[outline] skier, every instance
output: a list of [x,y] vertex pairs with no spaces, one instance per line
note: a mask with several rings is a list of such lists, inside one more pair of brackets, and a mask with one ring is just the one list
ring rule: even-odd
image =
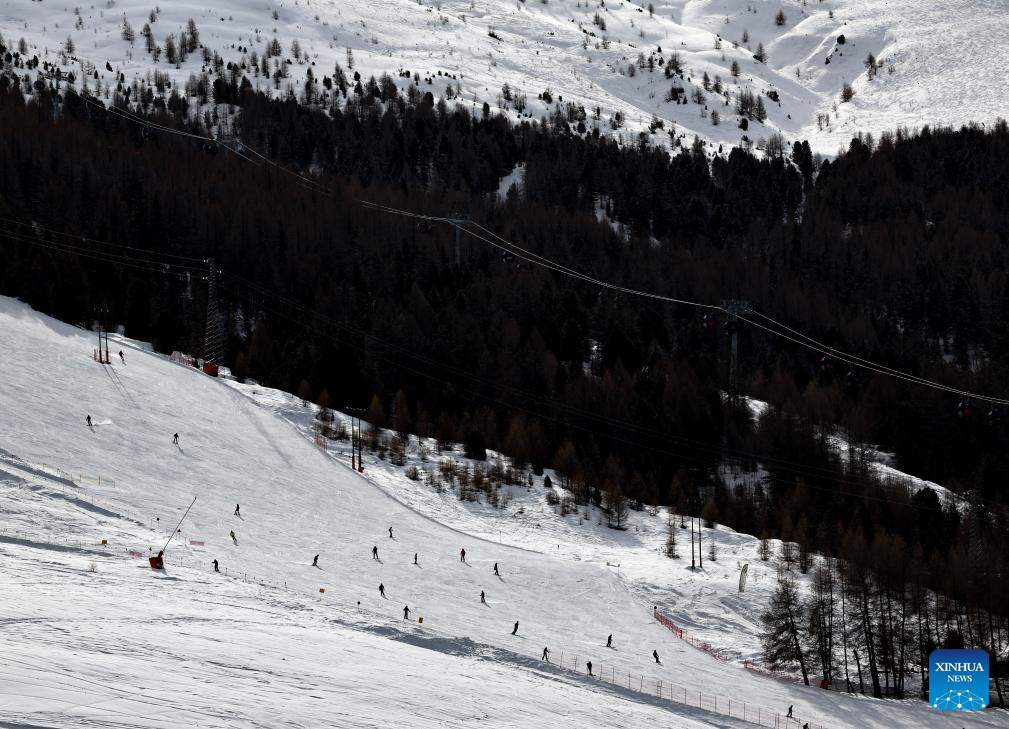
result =
[[233,540],[236,545],[237,545],[237,539],[235,534],[233,530],[230,531],[230,536]]
[[118,353],[124,365],[125,361],[124,354],[122,350],[120,350],[119,353]]
[[179,436],[177,432],[174,435],[173,440],[173,444],[178,445]]
[[414,558],[414,565],[418,565],[418,557],[417,553],[415,553]]
[[661,665],[661,662],[658,655],[657,650],[653,650],[653,656],[655,660],[656,663]]
[[793,714],[793,707],[794,706],[790,705],[787,712],[786,718],[792,718]]
[[409,619],[409,616],[410,610],[408,606],[404,606],[404,619]]
[[612,635],[611,633],[608,637],[606,645],[607,648],[612,648]]
[[392,539],[393,537],[393,528],[391,527],[390,526],[388,530],[389,534],[389,538]]
[[485,595],[485,593],[482,589],[480,595],[481,603],[486,604]]
[[546,646],[543,651],[542,657],[541,660],[543,660],[549,663],[549,650]]
[[808,722],[803,724],[803,729],[809,729],[809,725]]
[[91,416],[88,414],[86,418],[86,424],[88,427],[92,427],[92,423]]
[[236,507],[233,515],[240,516],[240,505],[238,504],[236,504]]
[[312,566],[317,567],[318,567],[318,562],[319,556],[317,553],[313,559],[313,561]]
[[589,676],[593,676],[592,667],[592,662],[588,661],[586,665],[587,665],[587,669],[588,673]]
[[374,546],[372,552],[374,561],[375,560],[379,560],[378,553],[378,547]]
[[381,597],[385,598],[384,584],[380,583],[379,588],[379,590]]
[[519,621],[516,621],[513,628],[512,635],[517,635],[517,631],[519,627]]
[[466,559],[465,558],[466,552],[464,548],[463,547],[460,551],[460,561],[464,563],[465,563]]
[[499,576],[498,564],[496,562],[494,565],[494,574],[495,576]]
[[215,572],[219,572],[219,564],[217,559],[213,559],[213,564]]

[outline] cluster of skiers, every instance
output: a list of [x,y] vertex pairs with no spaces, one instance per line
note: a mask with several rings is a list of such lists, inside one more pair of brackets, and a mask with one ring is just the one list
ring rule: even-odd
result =
[[[546,662],[550,663],[550,650],[545,646],[540,659]],[[374,545],[372,549],[372,559],[380,562],[378,545]],[[594,676],[592,661],[586,661],[586,668],[588,676]],[[406,621],[410,619],[411,610],[407,604],[403,609],[403,616]],[[384,583],[379,583],[378,590],[381,597],[387,599]],[[466,563],[466,548],[461,548],[459,554],[460,562]],[[609,634],[604,647],[613,648],[613,635]],[[516,620],[510,635],[517,636],[520,622]],[[652,656],[656,664],[662,665],[657,650],[653,650]],[[496,561],[493,566],[493,575],[500,577],[499,565]],[[480,603],[486,604],[486,591],[480,590]],[[313,567],[319,567],[318,562],[320,555],[316,554],[313,558],[311,563]],[[218,560],[215,558],[212,562],[215,572],[220,572]],[[228,534],[237,546],[237,538],[233,529]],[[240,504],[236,504],[233,516],[240,516]],[[393,527],[388,527],[388,535],[390,539],[394,539]],[[157,564],[162,565],[163,552],[159,552],[157,559]],[[413,564],[419,566],[418,554],[414,553]],[[787,718],[792,718],[793,707],[789,705]],[[802,729],[808,729],[807,723]],[[90,426],[90,416],[88,416],[88,423]]]

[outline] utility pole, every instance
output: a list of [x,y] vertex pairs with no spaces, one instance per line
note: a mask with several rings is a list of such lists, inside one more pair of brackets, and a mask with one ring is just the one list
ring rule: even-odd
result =
[[723,300],[722,307],[729,313],[729,319],[726,323],[725,328],[730,335],[731,341],[729,371],[729,403],[735,405],[738,395],[738,381],[737,377],[738,361],[738,334],[739,328],[738,315],[748,313],[752,310],[749,301],[737,300]]
[[111,364],[108,341],[108,308],[106,307],[103,311],[104,325],[105,347],[105,364]]
[[103,347],[102,342],[102,324],[101,311],[100,309],[96,311],[97,330],[98,338],[98,347],[97,349],[98,361],[104,364],[102,356]]
[[352,470],[363,472],[363,445],[361,431],[361,416],[365,411],[361,408],[355,408],[348,406],[344,409],[351,417],[351,442]]
[[701,527],[702,525],[702,520],[700,516],[698,516],[698,565],[700,569],[703,569],[702,539]]
[[96,310],[96,315],[98,339],[97,360],[102,364],[110,364],[108,344],[107,307],[101,306]]
[[694,546],[694,518],[695,517],[691,516],[690,528],[691,532],[691,558],[692,560],[691,569],[696,569],[696,564]]
[[208,277],[208,294],[204,341],[204,361],[218,364],[223,357],[223,340],[216,284],[216,271],[214,258],[209,258],[206,262],[209,268]]
[[461,266],[461,238],[462,226],[468,224],[468,217],[458,211],[454,211],[453,214],[454,217],[446,219],[455,228],[455,266]]

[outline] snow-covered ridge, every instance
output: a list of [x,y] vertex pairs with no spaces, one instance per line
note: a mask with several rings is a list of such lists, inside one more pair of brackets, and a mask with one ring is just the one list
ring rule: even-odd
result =
[[[880,133],[901,126],[981,124],[1009,114],[999,65],[1009,48],[1009,18],[997,0],[892,3],[887,0],[669,0],[650,3],[621,0],[374,0],[365,4],[333,0],[299,0],[258,6],[227,0],[202,5],[108,0],[88,6],[6,1],[0,10],[0,30],[9,46],[46,61],[57,62],[69,39],[77,59],[108,89],[123,74],[128,83],[166,73],[180,88],[208,67],[201,49],[172,65],[165,60],[169,35],[177,47],[193,19],[202,45],[228,63],[242,64],[254,85],[277,94],[302,93],[308,69],[315,75],[318,96],[329,96],[320,82],[340,63],[348,77],[390,74],[402,89],[417,79],[421,88],[479,110],[485,102],[513,119],[562,115],[632,142],[644,130],[656,145],[688,141],[696,134],[716,146],[740,144],[744,133],[753,144],[779,131],[787,142],[806,138],[817,151],[832,154],[858,132]],[[745,90],[764,103],[766,121],[750,118],[748,131],[738,128],[737,100]],[[253,53],[261,62],[275,38],[283,53],[267,60],[266,76],[252,72]],[[142,32],[146,23],[161,56],[155,63]],[[682,66],[682,75],[665,76],[674,52]],[[843,85],[850,84],[854,96],[845,104],[840,99]],[[684,91],[675,102],[669,92],[675,85]],[[767,56],[763,63],[753,57],[762,46]],[[871,70],[866,64],[870,53],[878,62]],[[279,67],[285,77],[271,78]]]

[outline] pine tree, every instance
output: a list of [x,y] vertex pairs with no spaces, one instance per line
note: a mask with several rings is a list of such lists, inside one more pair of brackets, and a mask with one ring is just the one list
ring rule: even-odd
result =
[[174,34],[169,34],[165,41],[165,56],[167,62],[174,65],[179,62],[179,57]]
[[755,60],[761,63],[766,63],[767,59],[766,52],[762,43],[758,43],[758,48],[754,55]]
[[607,459],[605,471],[605,487],[607,524],[610,528],[623,529],[628,511],[627,501],[624,495],[621,484],[624,478],[623,471],[615,457],[611,456]]
[[135,40],[135,31],[124,15],[122,22],[121,35],[122,39],[133,45]]
[[194,19],[190,18],[187,23],[187,35],[189,43],[188,51],[191,53],[196,51],[200,43],[200,36]]
[[401,440],[406,441],[413,427],[413,421],[407,398],[402,389],[397,392],[394,402],[394,408],[393,427],[397,432]]
[[298,388],[298,396],[302,401],[303,407],[307,407],[309,402],[313,400],[314,398],[311,387],[306,379],[302,379]]
[[773,670],[792,670],[797,663],[800,668],[805,685],[809,685],[805,657],[800,640],[799,626],[802,622],[804,613],[794,581],[787,577],[782,579],[772,597],[769,606],[760,618],[762,627],[760,638],[764,658]]
[[377,394],[373,394],[366,416],[366,420],[371,424],[376,431],[385,426],[385,411],[381,400]]

